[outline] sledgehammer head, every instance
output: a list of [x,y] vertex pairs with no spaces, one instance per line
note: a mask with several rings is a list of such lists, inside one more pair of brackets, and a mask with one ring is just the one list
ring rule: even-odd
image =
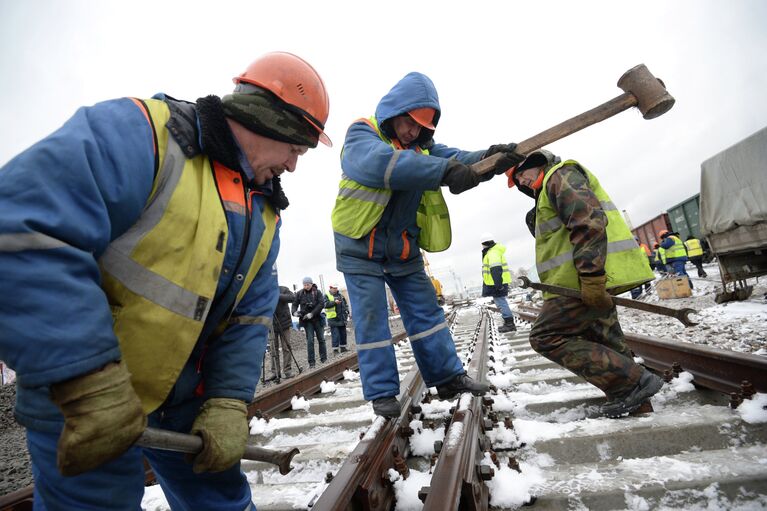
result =
[[643,115],[644,119],[653,119],[667,112],[675,104],[675,99],[669,94],[661,80],[652,75],[644,64],[640,64],[625,72],[619,80],[617,84],[621,89],[635,97],[637,101],[637,107]]

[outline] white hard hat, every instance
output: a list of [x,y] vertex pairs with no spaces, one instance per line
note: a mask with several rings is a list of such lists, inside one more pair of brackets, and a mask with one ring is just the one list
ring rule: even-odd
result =
[[494,237],[492,233],[488,232],[484,232],[481,236],[480,239],[480,243],[485,243],[490,241],[494,241]]
[[330,283],[332,284],[329,284],[329,288],[333,288],[338,289],[338,285],[334,283]]

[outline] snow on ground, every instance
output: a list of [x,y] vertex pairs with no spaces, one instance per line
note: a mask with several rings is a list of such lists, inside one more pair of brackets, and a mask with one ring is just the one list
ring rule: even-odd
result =
[[767,355],[767,279],[750,279],[749,284],[754,286],[754,291],[747,301],[718,304],[714,301],[715,294],[722,288],[719,270],[716,263],[703,265],[709,276],[705,279],[698,279],[694,270],[688,269],[694,286],[692,298],[661,300],[652,288],[649,295],[640,297],[642,301],[674,308],[692,308],[700,313],[690,317],[700,325],[685,328],[677,319],[619,307],[619,317],[624,330],[628,332],[705,345],[717,348],[740,352]]

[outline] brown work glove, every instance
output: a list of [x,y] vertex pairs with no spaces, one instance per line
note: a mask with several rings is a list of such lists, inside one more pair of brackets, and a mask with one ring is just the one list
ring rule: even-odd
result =
[[581,298],[584,303],[590,307],[600,310],[610,310],[613,306],[612,297],[607,293],[606,286],[606,275],[594,276],[588,276],[580,275]]
[[141,403],[130,382],[130,375],[124,362],[106,364],[101,370],[51,385],[51,399],[60,409],[65,419],[65,425],[58,442],[57,453],[57,467],[64,476],[76,475],[93,469],[120,456],[134,443],[145,429],[147,422]]
[[193,457],[193,469],[194,473],[211,472],[219,472],[229,468],[241,459],[244,453],[249,434],[247,419],[247,408],[244,402],[236,399],[218,398],[211,398],[204,402],[200,412],[194,422],[190,433],[200,436],[203,440],[203,450]]

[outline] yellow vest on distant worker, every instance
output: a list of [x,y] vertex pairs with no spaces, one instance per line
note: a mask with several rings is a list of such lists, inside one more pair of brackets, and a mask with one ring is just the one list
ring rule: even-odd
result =
[[686,249],[684,244],[681,239],[673,235],[667,236],[674,241],[674,245],[667,249],[665,254],[666,258],[670,259],[686,257],[687,255]]
[[704,255],[700,240],[693,238],[689,238],[685,243],[686,248],[687,246],[688,255],[690,258]]
[[499,244],[496,244],[488,250],[483,258],[483,265],[482,269],[483,283],[488,286],[492,286],[495,285],[491,272],[491,268],[497,266],[501,266],[502,270],[502,280],[501,284],[509,284],[511,281],[511,276],[504,254],[503,246]]
[[[618,294],[654,279],[654,274],[650,268],[648,259],[637,243],[619,211],[593,174],[574,160],[567,160],[552,167],[546,172],[536,206],[536,263],[538,274],[542,283],[556,285],[574,289],[580,289],[579,277],[573,261],[573,246],[570,240],[569,231],[559,218],[557,213],[550,201],[546,188],[549,179],[561,166],[572,165],[579,167],[587,176],[590,188],[600,202],[607,217],[607,257],[605,268],[607,279],[606,287],[612,294]],[[557,295],[544,293],[545,300]]]
[[[325,311],[326,315],[326,319],[332,319],[337,317],[337,312],[335,304],[333,307],[326,308]],[[336,299],[330,292],[326,292],[326,296],[330,303],[335,303],[335,299]]]
[[[380,220],[392,194],[391,189],[369,187],[352,180],[347,175],[342,175],[335,205],[331,217],[333,230],[347,237],[358,239],[368,234]],[[420,230],[417,241],[420,247],[429,252],[438,252],[446,250],[451,244],[452,235],[448,208],[440,189],[423,191],[417,214],[416,222]],[[399,149],[396,144],[382,133],[374,116],[367,119],[361,119],[373,128],[380,138],[395,149]],[[429,155],[429,150],[418,147],[416,151]]]
[[[150,198],[142,215],[128,231],[111,243],[99,261],[105,291],[113,313],[114,331],[119,341],[122,356],[131,374],[133,385],[147,414],[159,407],[167,397],[198,340],[215,294],[223,262],[228,230],[224,207],[228,208],[222,187],[243,199],[245,195],[239,174],[222,166],[211,167],[209,156],[202,154],[188,160],[165,126],[171,114],[167,104],[159,100],[135,101],[151,121],[156,138],[157,170]],[[268,255],[276,228],[277,216],[271,206],[266,205],[262,217],[265,229],[234,305],[242,298]],[[272,317],[237,318],[246,322],[269,325]]]

